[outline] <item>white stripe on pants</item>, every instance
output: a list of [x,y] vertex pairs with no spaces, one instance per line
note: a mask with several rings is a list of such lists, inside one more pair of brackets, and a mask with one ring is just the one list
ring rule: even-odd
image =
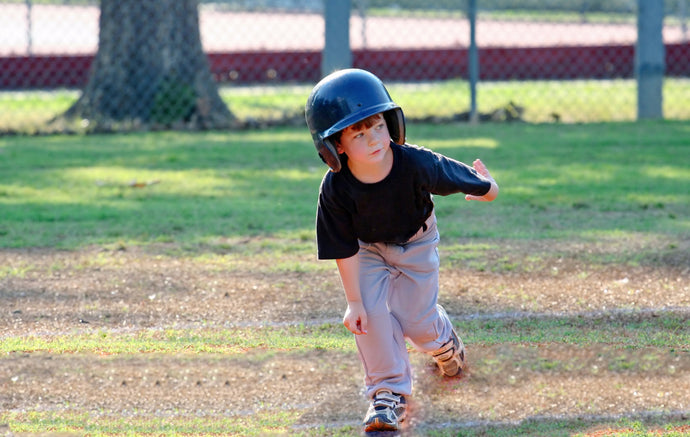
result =
[[360,242],[360,284],[363,302],[368,318],[368,334],[355,336],[360,358],[364,368],[368,396],[372,397],[378,390],[385,388],[397,393],[409,395],[412,389],[412,373],[405,338],[418,350],[427,353],[437,350],[451,337],[452,325],[444,311],[437,309],[439,282],[438,276],[439,264],[438,247],[439,236],[433,212],[424,232],[419,232],[403,245],[380,243],[371,244]]

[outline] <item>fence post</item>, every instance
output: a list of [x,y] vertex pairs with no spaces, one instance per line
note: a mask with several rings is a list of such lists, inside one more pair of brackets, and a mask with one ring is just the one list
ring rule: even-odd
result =
[[682,42],[685,43],[688,41],[687,34],[687,13],[686,0],[679,0],[678,9],[678,14],[681,24]]
[[324,4],[325,40],[324,50],[322,52],[321,73],[323,77],[337,69],[350,68],[352,65],[352,55],[350,45],[349,33],[350,25],[351,0],[326,0]]
[[27,55],[32,57],[33,51],[33,43],[32,36],[33,32],[32,9],[32,0],[27,0],[25,1],[27,12],[26,16],[27,24]]
[[471,100],[470,104],[469,119],[470,123],[478,123],[479,119],[477,108],[477,83],[479,79],[479,65],[478,50],[476,40],[476,21],[477,9],[476,0],[468,0],[468,17],[470,28],[470,42],[468,55],[469,57],[468,61],[470,92],[470,96]]
[[665,50],[662,36],[664,12],[664,2],[657,0],[638,0],[638,9],[637,24],[638,36],[635,53],[635,71],[637,82],[637,119],[658,119],[663,118],[662,99],[662,90],[665,67]]

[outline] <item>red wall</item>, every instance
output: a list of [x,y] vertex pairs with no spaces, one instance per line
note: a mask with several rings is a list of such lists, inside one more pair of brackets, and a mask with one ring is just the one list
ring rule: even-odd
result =
[[[481,80],[575,79],[582,78],[602,79],[609,78],[631,78],[634,73],[634,45],[614,46],[571,46],[520,48],[484,48],[479,50]],[[301,83],[314,83],[320,79],[321,52],[309,51],[263,52],[212,53],[208,55],[212,72],[219,82],[243,84],[296,82]],[[353,66],[372,71],[384,80],[409,81],[467,78],[467,49],[415,49],[411,50],[371,50],[353,51]],[[93,56],[22,56],[0,58],[0,89],[81,87],[86,83]],[[666,45],[666,76],[690,76],[690,43]]]

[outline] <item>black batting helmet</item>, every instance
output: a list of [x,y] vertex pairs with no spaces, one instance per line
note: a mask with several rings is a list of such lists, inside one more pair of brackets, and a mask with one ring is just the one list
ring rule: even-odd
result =
[[402,109],[393,101],[385,87],[379,78],[370,72],[359,69],[343,69],[335,72],[323,78],[313,89],[306,103],[305,114],[306,120],[316,148],[322,160],[335,172],[340,171],[341,163],[335,145],[329,137],[351,125],[377,113],[382,113],[386,121],[392,141],[402,145],[405,141],[405,123]]

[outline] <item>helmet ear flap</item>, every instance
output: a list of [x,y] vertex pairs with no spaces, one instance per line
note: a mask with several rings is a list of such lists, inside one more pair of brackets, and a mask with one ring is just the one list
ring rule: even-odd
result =
[[405,121],[402,109],[399,107],[385,112],[384,115],[392,141],[399,145],[404,145],[406,138]]
[[323,162],[327,164],[333,172],[339,172],[341,168],[341,162],[337,150],[333,141],[329,138],[325,138],[318,144],[317,149],[319,155]]

